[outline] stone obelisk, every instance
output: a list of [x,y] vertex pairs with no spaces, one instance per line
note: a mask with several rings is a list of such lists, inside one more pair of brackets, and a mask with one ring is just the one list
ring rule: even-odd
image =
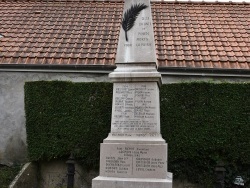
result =
[[108,136],[101,145],[100,158],[100,175],[92,180],[92,188],[172,188],[172,174],[167,171],[167,145],[160,133],[160,113],[159,88],[161,85],[161,76],[157,69],[157,65],[153,27],[150,0],[125,0],[124,10],[123,14],[116,59],[117,68],[109,76],[113,83],[113,99],[112,110],[111,131]]

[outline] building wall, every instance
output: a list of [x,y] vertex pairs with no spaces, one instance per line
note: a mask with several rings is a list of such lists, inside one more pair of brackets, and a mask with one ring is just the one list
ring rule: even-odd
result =
[[[2,71],[0,74],[0,164],[11,165],[17,163],[22,163],[27,161],[27,153],[26,134],[25,123],[24,100],[24,86],[25,82],[46,80],[47,81],[53,80],[57,80],[77,82],[110,82],[109,78],[107,73],[98,74],[96,73],[56,73],[34,72],[7,72]],[[163,75],[163,83],[172,83],[190,81],[194,81],[201,80],[199,81],[221,82],[243,82],[248,81],[245,79],[230,78],[216,77],[208,77],[204,76],[200,77],[182,76],[175,76]]]
[[25,82],[33,81],[46,80],[57,80],[77,82],[108,82],[108,74],[94,74],[72,73],[42,73],[20,72],[0,72],[0,164],[8,165],[12,165],[16,163],[22,163],[27,161],[27,155],[26,134],[25,123],[24,100],[24,86]]

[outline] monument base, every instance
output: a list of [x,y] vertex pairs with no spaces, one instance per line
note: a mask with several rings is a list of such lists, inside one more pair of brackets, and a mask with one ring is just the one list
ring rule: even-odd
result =
[[164,179],[159,179],[139,178],[122,178],[108,177],[98,176],[92,180],[92,188],[172,188],[172,177]]
[[127,143],[101,143],[100,162],[100,176],[105,177],[130,178],[153,178],[164,179],[168,176],[167,167],[167,144],[139,144],[133,143],[135,144]]

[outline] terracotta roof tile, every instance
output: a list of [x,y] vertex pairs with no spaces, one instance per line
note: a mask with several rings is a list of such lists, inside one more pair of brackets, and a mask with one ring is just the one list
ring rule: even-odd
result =
[[[96,1],[86,0],[56,0],[52,1],[32,0],[0,0],[0,20],[1,24],[0,28],[0,32],[4,37],[0,37],[0,65],[9,64],[22,65],[20,64],[53,65],[114,65],[118,40],[123,7],[123,1],[117,0]],[[195,3],[189,2],[183,3],[158,1],[160,2],[152,2],[152,8],[157,58],[160,67],[171,67],[231,69],[250,69],[250,4],[244,3]]]

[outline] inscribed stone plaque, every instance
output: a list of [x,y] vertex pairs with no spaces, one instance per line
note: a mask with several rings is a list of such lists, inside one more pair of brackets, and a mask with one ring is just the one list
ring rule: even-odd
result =
[[159,102],[159,94],[158,87],[157,83],[149,82],[132,82],[130,83],[114,83],[113,94],[112,122],[111,123],[111,134],[116,132],[121,133],[160,133],[160,125]]
[[150,0],[126,0],[125,2],[123,16],[120,33],[116,59],[116,63],[121,63],[156,62],[155,43],[153,29],[153,25],[151,11]]
[[101,144],[100,174],[101,176],[112,177],[137,178],[166,178],[167,174],[167,144],[112,144],[108,144]]

